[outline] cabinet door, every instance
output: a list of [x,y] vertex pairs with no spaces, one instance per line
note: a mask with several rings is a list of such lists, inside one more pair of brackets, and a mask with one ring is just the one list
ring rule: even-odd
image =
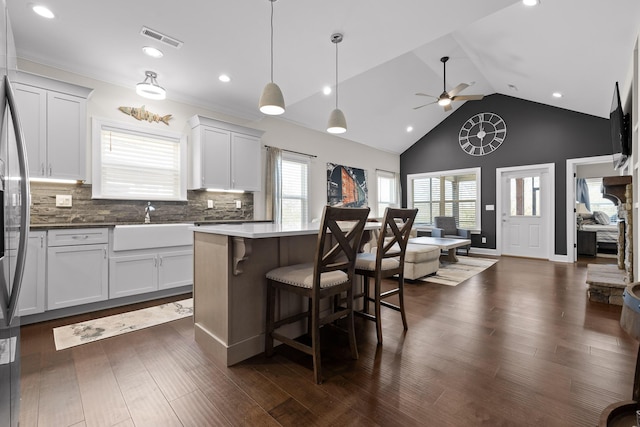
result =
[[158,266],[158,259],[155,253],[149,253],[126,256],[111,257],[110,262],[109,279],[109,298],[115,298],[155,291],[158,289]]
[[231,188],[240,190],[251,191],[261,191],[261,155],[260,138],[242,134],[232,133],[232,140],[231,167],[232,177]]
[[47,253],[47,309],[50,310],[105,300],[108,298],[108,270],[107,251],[108,245],[104,244],[84,245],[49,247]]
[[42,231],[33,232],[29,232],[27,256],[25,262],[25,267],[21,290],[18,303],[18,312],[20,316],[35,314],[44,312],[45,306],[46,242],[46,232]]
[[159,289],[166,289],[180,286],[193,285],[193,250],[186,250],[184,251],[178,251],[159,254]]
[[201,160],[202,168],[202,188],[230,189],[230,164],[229,162],[231,137],[229,131],[203,126],[201,126],[201,142],[202,156]]
[[15,85],[15,96],[24,135],[29,166],[29,172],[31,177],[45,177],[47,164],[46,155],[46,125],[47,91],[43,89],[17,83]]
[[47,176],[52,178],[81,180],[85,180],[86,176],[85,165],[86,161],[85,156],[86,142],[86,100],[79,97],[49,91],[47,97],[47,148],[48,166]]

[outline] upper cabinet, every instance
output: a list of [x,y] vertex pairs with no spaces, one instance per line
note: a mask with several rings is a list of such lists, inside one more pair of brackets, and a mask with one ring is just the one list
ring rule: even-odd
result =
[[227,190],[261,191],[261,141],[262,131],[232,124],[196,115],[191,118],[188,123],[191,129],[191,136],[189,144],[190,173],[189,188],[194,189],[201,189],[205,188]]
[[87,143],[86,126],[86,104],[92,90],[87,88],[19,71],[16,77],[15,92],[20,120],[22,124],[27,150],[30,176],[34,178],[49,178],[79,180],[86,180],[86,147]]

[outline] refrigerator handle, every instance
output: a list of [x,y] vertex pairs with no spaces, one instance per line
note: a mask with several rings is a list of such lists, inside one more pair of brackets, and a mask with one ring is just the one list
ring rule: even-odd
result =
[[18,300],[20,292],[24,270],[30,221],[30,189],[28,171],[28,166],[23,131],[20,123],[13,89],[7,75],[4,76],[6,98],[11,114],[17,146],[17,151],[20,173],[20,233],[14,278],[10,293],[8,312],[5,318],[8,326],[12,323],[14,317],[17,309]]

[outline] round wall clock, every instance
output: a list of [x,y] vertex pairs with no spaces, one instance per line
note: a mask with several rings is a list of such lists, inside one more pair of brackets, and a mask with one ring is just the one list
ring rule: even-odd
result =
[[480,156],[488,154],[496,150],[503,142],[506,137],[506,125],[503,119],[496,114],[488,112],[476,114],[467,120],[462,126],[459,133],[459,146],[468,154],[474,156]]

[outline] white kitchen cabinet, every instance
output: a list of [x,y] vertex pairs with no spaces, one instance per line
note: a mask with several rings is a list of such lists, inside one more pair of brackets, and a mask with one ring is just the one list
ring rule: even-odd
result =
[[261,141],[262,131],[232,124],[196,115],[189,120],[189,125],[191,129],[191,138],[189,144],[190,172],[189,188],[194,189],[211,188],[227,190],[260,191],[261,187]]
[[21,289],[18,304],[18,315],[23,316],[44,312],[45,308],[46,262],[46,231],[30,231],[28,238],[28,247]]
[[193,251],[191,247],[178,247],[174,248],[150,249],[115,253],[110,256],[109,298],[116,298],[150,292],[193,284]]
[[89,228],[87,229],[74,229],[50,230],[48,236],[47,263],[47,310],[50,310],[101,301],[108,299],[108,230],[104,228]]
[[29,161],[30,176],[37,178],[49,178],[79,180],[86,180],[86,147],[87,143],[86,124],[86,101],[92,90],[87,88],[21,72],[16,76],[15,92],[18,109],[24,133]]

